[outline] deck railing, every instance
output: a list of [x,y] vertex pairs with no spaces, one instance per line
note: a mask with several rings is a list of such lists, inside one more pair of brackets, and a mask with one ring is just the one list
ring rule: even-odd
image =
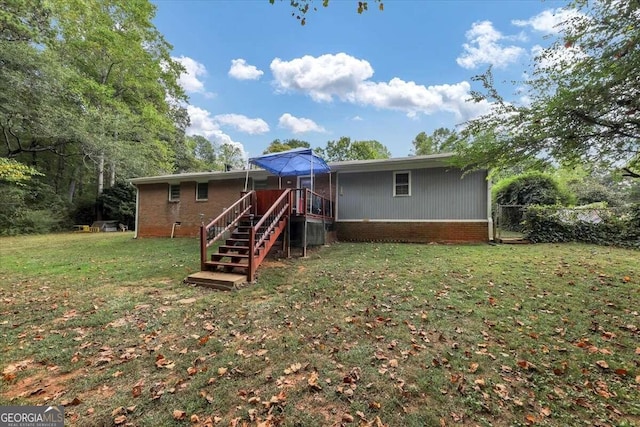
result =
[[200,242],[201,264],[201,270],[205,270],[205,263],[207,260],[207,248],[217,241],[223,238],[227,232],[233,229],[244,215],[249,214],[255,204],[255,191],[250,191],[245,194],[231,206],[223,211],[220,215],[211,221],[206,226],[203,222],[200,228]]
[[[275,241],[275,238],[268,241],[275,232],[282,219],[288,217],[290,210],[290,204],[291,190],[286,188],[280,196],[262,216],[255,225],[251,227],[249,238],[250,255],[249,258],[248,280],[253,281],[255,272],[258,266]],[[261,246],[265,244],[264,248],[260,252]],[[282,231],[282,228],[277,231]]]
[[293,189],[293,202],[292,204],[295,208],[295,214],[299,216],[304,216],[316,218],[322,218],[332,220],[334,216],[334,209],[333,202],[319,194],[305,188]]

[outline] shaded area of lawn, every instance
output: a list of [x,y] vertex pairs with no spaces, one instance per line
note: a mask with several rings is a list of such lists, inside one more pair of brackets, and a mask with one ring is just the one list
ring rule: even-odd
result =
[[65,403],[69,425],[183,425],[265,425],[302,426],[352,424],[378,426],[475,425],[634,425],[640,422],[640,290],[640,254],[636,251],[586,245],[459,246],[375,244],[338,244],[312,252],[310,257],[269,263],[260,269],[257,283],[238,292],[223,293],[181,284],[181,279],[198,268],[198,243],[192,239],[133,240],[130,233],[85,235],[74,234],[0,239],[0,308],[1,360],[0,404]]

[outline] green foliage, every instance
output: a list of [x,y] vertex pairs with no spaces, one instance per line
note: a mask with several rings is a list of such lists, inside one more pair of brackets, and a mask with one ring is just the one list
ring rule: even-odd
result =
[[424,131],[419,133],[412,142],[413,146],[413,151],[415,155],[427,155],[439,153],[452,152],[456,151],[459,143],[459,137],[455,131],[447,128],[436,128],[431,135],[427,135]]
[[33,176],[38,175],[42,175],[35,169],[12,159],[0,157],[0,181],[8,182],[18,184],[28,180]]
[[626,210],[597,207],[568,209],[556,206],[529,206],[524,213],[524,231],[526,238],[535,243],[553,243],[574,241],[604,245],[611,245],[629,247],[640,249],[640,204]]
[[98,199],[98,204],[102,210],[103,218],[111,220],[117,220],[121,223],[127,225],[129,229],[133,229],[135,221],[136,197],[136,192],[134,187],[127,183],[120,182],[114,186],[104,190]]
[[263,154],[273,153],[286,151],[297,148],[311,148],[310,143],[301,140],[293,139],[286,139],[282,141],[275,139],[270,144],[264,151]]
[[326,147],[317,149],[316,152],[327,161],[340,161],[357,160],[380,159],[390,158],[391,154],[387,147],[378,141],[374,140],[364,141],[353,141],[348,137],[342,137],[336,141],[328,141]]
[[[311,11],[317,11],[317,7],[314,5],[313,0],[288,0],[293,9],[292,16],[298,20],[302,26],[306,25],[306,15]],[[361,14],[369,10],[369,4],[372,2],[366,1],[354,1],[357,13]],[[384,4],[382,0],[372,0],[377,6],[380,11],[384,11]],[[326,8],[329,6],[330,0],[322,0],[322,6]],[[276,0],[268,0],[273,5]]]
[[[486,90],[485,94],[473,93],[475,100],[492,102],[494,107],[490,113],[470,122],[463,133],[472,142],[462,154],[466,162],[480,166],[498,167],[522,162],[532,158],[580,163],[602,162],[615,168],[626,164],[627,175],[640,177],[637,172],[640,150],[640,91],[637,82],[640,77],[640,50],[638,46],[640,28],[638,24],[639,2],[610,0],[596,1],[574,0],[568,8],[577,11],[569,21],[561,24],[563,31],[550,48],[544,50],[536,57],[530,79],[523,85],[530,88],[528,105],[518,106],[504,100],[495,88],[491,71],[474,79],[482,83]],[[493,137],[484,138],[487,133]]]
[[566,204],[571,201],[571,196],[566,190],[562,189],[556,180],[549,175],[538,172],[529,172],[527,173],[506,178],[500,181],[493,186],[492,191],[493,198],[495,203],[503,205],[545,205]]
[[37,179],[33,179],[20,186],[9,183],[0,182],[0,192],[3,196],[0,202],[0,235],[33,234],[45,233],[67,229],[70,224],[68,217],[69,207],[67,203],[57,195],[51,186]]

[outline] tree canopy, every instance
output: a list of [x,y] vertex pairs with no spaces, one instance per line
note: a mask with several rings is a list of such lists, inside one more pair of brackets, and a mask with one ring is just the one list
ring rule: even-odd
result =
[[336,141],[328,141],[326,147],[317,149],[317,153],[322,156],[325,160],[330,161],[364,160],[371,159],[381,159],[390,158],[391,154],[387,147],[378,141],[374,140],[360,141],[353,141],[348,137],[342,137]]
[[413,146],[413,153],[416,155],[425,155],[448,152],[452,152],[456,149],[459,137],[455,131],[447,128],[436,128],[431,135],[426,134],[426,132],[421,132],[416,136],[412,142]]
[[273,153],[286,151],[297,148],[311,148],[310,143],[301,140],[295,139],[286,139],[282,141],[275,139],[270,144],[264,151],[263,154]]
[[628,176],[640,177],[640,69],[640,1],[604,0],[600,1],[574,0],[570,6],[575,11],[570,19],[561,25],[562,35],[549,48],[545,49],[536,57],[530,79],[524,83],[529,87],[529,103],[518,106],[504,100],[495,88],[491,71],[476,77],[486,89],[486,93],[473,93],[477,100],[484,99],[493,102],[494,107],[491,113],[469,122],[463,134],[472,143],[462,152],[461,163],[498,167],[531,160],[596,163],[602,163],[623,169]]

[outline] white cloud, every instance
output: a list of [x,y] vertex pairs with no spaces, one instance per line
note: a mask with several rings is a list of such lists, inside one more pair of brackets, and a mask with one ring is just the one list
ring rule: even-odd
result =
[[426,115],[444,111],[454,113],[458,119],[465,120],[489,111],[489,103],[476,103],[470,100],[470,85],[466,81],[451,85],[426,86],[396,78],[392,79],[388,82],[377,82],[370,80],[374,73],[373,68],[366,60],[358,59],[341,52],[334,55],[328,54],[318,57],[306,56],[288,61],[284,61],[278,58],[274,59],[271,64],[276,90],[284,92],[299,92],[307,94],[317,102],[329,102],[337,98],[343,101],[361,105],[401,111],[414,118],[419,112]]
[[255,66],[247,64],[245,59],[238,58],[231,61],[232,64],[229,70],[228,75],[233,78],[240,80],[257,80],[265,73],[261,70],[260,70]]
[[183,56],[178,57],[173,57],[171,58],[179,63],[187,70],[179,76],[178,82],[187,93],[200,93],[208,97],[212,97],[216,95],[207,91],[201,78],[208,74],[204,65],[189,57]]
[[490,21],[475,22],[471,29],[467,31],[465,35],[469,43],[464,43],[463,46],[464,51],[456,60],[459,65],[464,68],[469,69],[475,68],[481,65],[492,65],[498,68],[504,68],[511,63],[515,62],[526,51],[521,47],[512,45],[508,46],[504,46],[499,42],[512,39],[505,36],[494,28]]
[[511,24],[521,27],[527,27],[529,26],[535,30],[547,34],[557,34],[562,32],[564,26],[563,24],[569,20],[582,16],[579,12],[574,9],[556,8],[558,9],[548,9],[533,17],[527,20],[513,20]]
[[299,118],[292,115],[288,113],[284,113],[279,119],[279,126],[286,129],[290,130],[294,134],[310,132],[326,132],[326,130],[322,127],[317,124],[312,120],[307,118]]
[[270,130],[268,124],[263,119],[257,118],[249,118],[243,115],[235,114],[223,114],[214,116],[213,118],[215,122],[221,125],[227,125],[233,127],[239,131],[253,135],[266,133]]
[[246,152],[242,143],[234,141],[230,136],[226,134],[220,129],[218,124],[215,119],[211,116],[210,112],[201,108],[190,105],[187,107],[187,111],[191,120],[191,124],[187,130],[187,135],[200,135],[204,136],[212,142],[219,144],[228,144],[239,148],[243,158],[246,158]]
[[331,101],[334,95],[341,99],[345,99],[351,93],[355,91],[366,80],[373,76],[374,70],[366,60],[361,60],[344,53],[328,54],[317,57],[313,57],[308,55],[288,61],[284,61],[276,57],[271,63],[270,67],[275,79],[276,88],[281,92],[298,91],[308,93],[314,101]]
[[353,117],[352,116],[351,120],[356,121],[361,121],[365,120],[361,117],[357,115]]

